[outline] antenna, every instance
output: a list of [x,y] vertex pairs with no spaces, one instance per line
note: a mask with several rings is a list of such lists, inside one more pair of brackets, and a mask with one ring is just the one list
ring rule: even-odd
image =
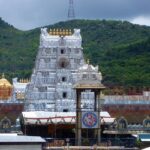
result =
[[74,4],[73,0],[69,0],[69,4],[68,15],[68,19],[70,20],[75,19],[75,13],[74,8]]

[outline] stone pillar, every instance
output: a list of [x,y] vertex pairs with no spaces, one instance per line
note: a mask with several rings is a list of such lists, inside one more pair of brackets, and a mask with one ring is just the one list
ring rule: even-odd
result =
[[[98,138],[97,136],[98,142],[98,146],[101,142],[101,119],[100,115],[101,109],[100,98],[100,94],[98,91],[97,95],[97,99],[98,105],[97,109],[98,113],[98,118],[99,122],[98,123],[98,127],[97,132],[98,130],[97,134]],[[100,90],[100,92],[101,92],[101,91]]]
[[81,90],[77,90],[77,92],[76,90],[77,94],[76,92],[77,96],[76,111],[76,131],[77,129],[76,134],[76,145],[80,146],[81,144]]

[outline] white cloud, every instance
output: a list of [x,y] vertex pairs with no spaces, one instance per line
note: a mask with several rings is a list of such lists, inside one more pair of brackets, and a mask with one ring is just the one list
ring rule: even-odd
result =
[[145,25],[150,26],[150,16],[137,16],[139,17],[135,17],[135,18],[131,20],[132,23],[141,25]]

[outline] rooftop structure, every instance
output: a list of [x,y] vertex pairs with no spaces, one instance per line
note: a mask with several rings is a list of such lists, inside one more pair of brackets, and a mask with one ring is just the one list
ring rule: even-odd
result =
[[[49,112],[40,111],[38,112],[22,112],[22,116],[24,120],[24,124],[27,125],[31,125],[38,124],[42,125],[53,124],[75,124],[76,120],[76,113],[74,112],[53,112],[49,113]],[[110,124],[114,122],[115,118],[112,118],[108,112],[102,112],[100,113],[102,124]]]
[[0,143],[43,143],[46,141],[40,137],[36,136],[26,136],[14,134],[0,134]]
[[28,79],[20,79],[20,80],[19,82],[17,78],[13,78],[13,101],[18,101],[22,102],[19,100],[24,100],[25,98],[25,90],[27,85],[29,81]]
[[8,149],[6,150],[32,150],[30,149],[35,150],[42,150],[42,144],[45,143],[45,140],[40,137],[36,136],[25,136],[14,134],[0,134],[0,149],[4,150]]

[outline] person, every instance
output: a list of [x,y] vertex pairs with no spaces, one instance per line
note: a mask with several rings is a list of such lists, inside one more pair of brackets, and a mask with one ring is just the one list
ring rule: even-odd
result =
[[110,146],[111,146],[111,141],[109,139],[107,145]]
[[91,148],[91,150],[97,150],[97,145],[95,143]]

